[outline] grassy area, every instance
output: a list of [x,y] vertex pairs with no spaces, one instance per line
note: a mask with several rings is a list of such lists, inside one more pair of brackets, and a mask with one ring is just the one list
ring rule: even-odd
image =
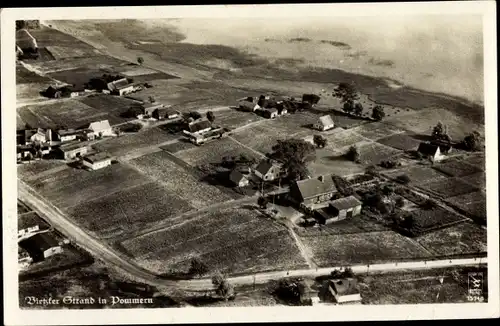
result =
[[56,45],[46,46],[46,49],[54,56],[55,60],[67,59],[71,58],[84,57],[90,57],[100,55],[100,53],[98,50],[85,46],[82,47],[68,46],[69,44],[64,45],[66,46],[62,46]]
[[431,181],[426,183],[422,183],[417,186],[427,191],[430,191],[444,198],[447,198],[465,194],[472,192],[478,191],[479,189],[471,185],[460,180],[460,178],[450,178],[452,177],[436,181]]
[[151,180],[132,169],[121,164],[116,164],[94,171],[89,171],[81,169],[66,169],[57,173],[56,175],[48,175],[33,181],[29,181],[36,191],[49,200],[55,205],[60,208],[67,208],[96,199],[117,191],[122,191],[127,188],[148,182]]
[[483,253],[487,251],[486,230],[475,224],[471,223],[465,223],[454,226],[441,230],[433,232],[415,239],[419,243],[422,245],[428,250],[436,255],[440,256],[475,253]]
[[360,163],[367,165],[378,165],[381,161],[386,160],[392,157],[401,153],[402,152],[391,147],[387,146],[374,142],[372,143],[364,144],[359,146],[358,149],[360,156]]
[[264,118],[256,114],[251,112],[247,112],[239,111],[235,109],[226,110],[215,112],[215,124],[219,125],[226,128],[232,129],[244,126],[250,123],[257,121],[264,120]]
[[20,84],[39,83],[47,83],[51,81],[50,79],[44,76],[41,76],[25,68],[24,66],[20,65],[16,65],[16,85]]
[[302,237],[316,237],[336,235],[349,234],[383,231],[387,231],[389,229],[387,227],[366,216],[360,215],[355,217],[347,219],[327,225],[323,225],[317,228],[315,227],[298,227],[295,232]]
[[303,238],[303,242],[313,254],[312,258],[318,266],[324,267],[360,263],[382,263],[388,261],[421,258],[428,257],[430,254],[420,246],[412,241],[392,231],[382,231],[380,232],[372,232],[314,237],[309,237]]
[[351,146],[361,142],[368,142],[368,140],[354,131],[350,129],[336,131],[334,128],[333,132],[325,136],[328,142],[325,148],[335,152],[342,153],[347,152],[348,148]]
[[23,213],[18,210],[18,230],[20,230],[24,229],[38,225],[40,230],[45,230],[50,228],[50,225],[46,222],[35,212],[31,212],[21,215]]
[[176,138],[177,137],[159,128],[151,128],[149,129],[142,130],[136,133],[124,135],[106,140],[95,145],[95,148],[101,151],[106,151],[115,156],[121,156],[135,151],[145,147],[158,145]]
[[270,270],[283,270],[289,268],[305,267],[305,262],[294,242],[285,228],[264,217],[255,208],[245,208],[241,207],[210,212],[156,233],[124,241],[122,245],[136,258],[134,260],[143,266],[158,273],[170,274],[187,272],[191,258],[196,256],[206,263],[211,270],[219,269],[229,273],[249,273]]
[[375,140],[404,132],[404,130],[382,122],[374,122],[370,123],[367,123],[357,127],[353,128],[352,131],[357,133],[366,138],[373,140]]
[[135,101],[119,96],[96,94],[79,99],[83,103],[98,110],[109,113],[110,115],[121,118],[125,121],[122,117],[122,113],[126,112],[130,107],[138,105]]
[[34,160],[27,163],[18,164],[17,169],[18,175],[20,179],[31,179],[35,178],[41,174],[45,172],[45,173],[53,169],[64,168],[67,164],[63,161],[57,160]]
[[473,186],[484,190],[486,187],[486,176],[485,172],[481,172],[473,174],[463,177],[462,176],[461,180]]
[[134,187],[133,187],[109,194],[105,194],[91,201],[87,201],[73,207],[69,211],[70,215],[81,225],[90,230],[99,236],[105,238],[112,237],[116,238],[123,233],[138,230],[160,221],[168,219],[180,213],[185,212],[192,208],[189,204],[174,193],[166,189],[154,181]]
[[432,166],[434,168],[443,173],[453,177],[464,177],[473,174],[478,173],[482,171],[482,169],[473,165],[471,165],[461,160],[454,159],[450,159],[438,164]]
[[[111,69],[113,72],[113,67],[122,65],[128,63],[121,60],[111,57],[103,55],[97,55],[99,56],[94,56],[78,58],[74,58],[63,60],[55,60],[43,62],[39,62],[35,61],[29,64],[34,67],[38,71],[45,74],[66,71],[64,70],[80,69],[84,69],[97,70],[106,68],[107,69]],[[104,69],[101,74],[106,72]]]
[[[420,271],[407,271],[399,273],[393,273],[373,274],[360,277],[359,285],[363,304],[411,304],[434,303],[463,303],[467,302],[468,288],[468,272],[482,272],[485,280],[487,280],[487,268],[471,267],[466,268],[457,268],[424,270]],[[443,276],[443,284],[438,280]],[[483,288],[486,289],[486,283]]]
[[26,213],[31,211],[32,210],[28,207],[22,202],[18,200],[17,203],[17,210],[18,214],[21,214]]
[[216,187],[200,181],[197,176],[193,175],[190,171],[172,161],[168,153],[164,151],[149,154],[130,161],[129,163],[141,171],[146,175],[156,180],[160,180],[171,192],[190,203],[194,207],[199,208],[216,203],[225,201],[231,198]]
[[396,134],[376,140],[381,144],[392,147],[397,149],[406,151],[409,150],[416,150],[421,142],[414,138],[413,138],[411,134],[405,132],[405,133]]
[[409,177],[412,183],[419,184],[424,183],[430,181],[434,181],[438,182],[437,180],[443,181],[447,179],[446,175],[443,174],[438,171],[431,168],[431,166],[411,165],[413,166],[408,166],[400,169],[388,172],[382,172],[386,175],[391,178],[396,178],[397,176],[405,174]]

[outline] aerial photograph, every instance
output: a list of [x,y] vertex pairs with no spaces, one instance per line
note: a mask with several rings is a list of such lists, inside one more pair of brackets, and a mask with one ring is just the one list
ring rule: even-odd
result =
[[440,15],[259,18],[257,10],[255,17],[134,19],[16,20],[17,197],[19,304],[20,309],[71,309],[302,306],[470,303],[488,302],[483,35],[482,15]]

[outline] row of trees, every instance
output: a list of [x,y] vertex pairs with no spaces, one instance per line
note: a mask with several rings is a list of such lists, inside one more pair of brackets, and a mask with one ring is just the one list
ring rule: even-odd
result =
[[[470,151],[476,151],[481,149],[483,141],[481,134],[477,131],[473,131],[464,137],[464,138],[459,144],[464,149]],[[452,139],[448,133],[446,126],[442,122],[438,122],[436,126],[432,129],[431,136],[432,140],[444,142],[450,144],[452,143]]]
[[[362,105],[359,101],[359,95],[357,90],[354,85],[355,84],[342,82],[334,89],[333,94],[336,97],[340,99],[343,104],[342,110],[348,114],[356,116],[362,116],[364,109]],[[372,119],[379,121],[385,117],[385,113],[383,107],[379,105],[372,106]]]

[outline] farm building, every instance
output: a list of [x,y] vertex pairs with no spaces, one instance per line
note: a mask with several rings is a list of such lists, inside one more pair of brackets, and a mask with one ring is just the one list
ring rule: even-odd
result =
[[210,121],[203,119],[199,119],[197,120],[189,123],[187,127],[189,133],[194,134],[200,134],[208,131],[212,129],[212,125],[211,125]]
[[325,131],[334,128],[334,122],[331,116],[330,115],[326,115],[321,117],[320,117],[316,123],[314,124],[314,128],[321,131]]
[[29,254],[26,250],[19,246],[18,247],[18,265],[20,270],[24,269],[30,265],[33,261],[33,260],[29,255]]
[[50,86],[43,92],[46,97],[51,98],[61,98],[62,96],[62,91],[59,89],[54,88],[56,87]]
[[428,143],[423,143],[425,142],[421,143],[420,144],[417,150],[417,151],[427,158],[432,162],[436,162],[440,161],[445,158],[444,157],[441,152],[440,147],[439,145]]
[[92,131],[93,132],[95,136],[103,137],[104,136],[113,136],[114,134],[111,126],[110,125],[108,120],[103,120],[101,121],[93,122],[89,125],[88,129]]
[[282,165],[271,161],[269,160],[264,160],[259,163],[259,164],[254,170],[254,174],[259,178],[264,181],[271,181],[276,179],[280,177],[282,173]]
[[90,150],[90,144],[87,142],[73,141],[60,145],[59,150],[62,154],[63,158],[67,160],[69,159],[73,159],[77,157],[81,157],[87,154]]
[[207,131],[205,131],[201,133],[191,133],[187,131],[184,131],[184,133],[193,144],[199,145],[211,140],[218,138],[222,138],[225,134],[225,130],[224,129],[219,127],[215,127]]
[[357,198],[353,196],[337,199],[330,202],[330,206],[335,210],[337,216],[337,220],[341,220],[343,219],[352,217],[360,214],[361,210],[362,204]]
[[24,238],[29,236],[34,233],[39,231],[40,229],[39,225],[35,225],[21,229],[18,230],[18,239]]
[[143,113],[144,115],[153,116],[154,112],[158,110],[159,109],[164,108],[164,105],[160,103],[156,102],[152,103],[147,103],[143,105]]
[[18,145],[16,149],[17,151],[17,159],[20,160],[27,158],[30,154],[33,156],[35,155],[35,151],[32,146],[26,145]]
[[87,156],[83,158],[83,165],[91,169],[91,170],[95,170],[103,168],[108,166],[111,165],[111,158],[107,153],[103,152],[98,153]]
[[80,131],[73,129],[66,129],[68,130],[61,129],[63,130],[58,130],[57,133],[58,137],[61,142],[66,142],[76,140],[77,137],[80,133]]
[[51,129],[45,129],[40,128],[36,129],[18,130],[17,133],[17,145],[29,145],[35,143],[44,143],[52,140],[52,133]]
[[28,252],[30,256],[33,260],[35,262],[41,261],[54,255],[62,252],[63,248],[59,245],[58,241],[51,236],[46,232],[44,233],[38,233],[34,235],[19,242],[19,245]]
[[174,119],[179,117],[181,112],[170,109],[167,109],[165,113],[164,118],[169,119]]
[[264,117],[268,119],[273,119],[277,117],[278,115],[278,109],[274,108],[265,108],[259,110]]
[[331,176],[318,176],[320,177],[296,181],[290,185],[290,195],[302,206],[309,209],[313,209],[316,205],[325,203],[331,199],[334,194],[338,193],[338,191]]
[[127,79],[123,78],[118,80],[111,82],[107,84],[109,90],[112,94],[116,94],[122,96],[133,92],[136,90],[136,86],[133,84],[129,83]]
[[452,152],[452,145],[448,142],[442,141],[438,141],[434,140],[430,142],[431,144],[439,146],[439,147],[441,154],[448,154]]
[[328,289],[330,293],[333,297],[334,301],[340,304],[350,302],[350,303],[357,302],[361,302],[362,298],[360,292],[358,288],[356,279],[352,278],[345,278],[339,279],[330,280],[328,285]]
[[244,187],[248,185],[249,183],[248,177],[238,170],[236,170],[236,169],[232,171],[229,176],[231,182],[233,182],[236,186],[240,187]]

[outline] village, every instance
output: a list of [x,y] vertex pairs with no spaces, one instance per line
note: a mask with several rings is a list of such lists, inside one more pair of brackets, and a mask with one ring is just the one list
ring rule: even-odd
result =
[[[56,231],[44,219],[57,209],[71,221],[71,228],[79,228],[118,252],[124,248],[134,263],[158,275],[179,274],[202,278],[211,275],[218,297],[235,299],[235,290],[230,284],[230,275],[334,266],[343,266],[321,278],[281,278],[276,284],[275,294],[287,303],[303,305],[363,303],[362,293],[357,276],[349,266],[363,264],[481,257],[485,255],[485,184],[483,136],[473,128],[459,129],[456,123],[438,119],[448,116],[446,109],[424,110],[431,120],[422,122],[420,112],[381,105],[366,98],[350,80],[341,81],[332,89],[313,92],[243,92],[210,105],[174,103],[163,93],[186,86],[176,79],[148,77],[164,73],[145,67],[147,59],[117,64],[115,71],[92,68],[88,62],[80,68],[89,71],[72,84],[71,69],[62,70],[67,81],[57,81],[57,71],[34,77],[44,64],[57,64],[54,47],[35,38],[56,31],[44,26],[41,30],[17,30],[18,69],[29,78],[42,78],[45,82],[37,84],[36,104],[21,106],[17,131],[17,158],[19,178],[24,191],[17,207],[26,207],[26,212],[19,212],[19,266],[24,272],[79,246],[77,240],[68,240],[69,229]],[[465,232],[471,243],[462,246],[449,238],[453,232]],[[235,246],[230,253],[221,253],[232,240]],[[243,240],[233,229],[239,229],[249,237]],[[60,64],[81,59],[65,56]],[[47,203],[45,208],[34,207],[38,201]],[[86,54],[93,50],[79,44]],[[99,54],[98,60],[112,60]]]

